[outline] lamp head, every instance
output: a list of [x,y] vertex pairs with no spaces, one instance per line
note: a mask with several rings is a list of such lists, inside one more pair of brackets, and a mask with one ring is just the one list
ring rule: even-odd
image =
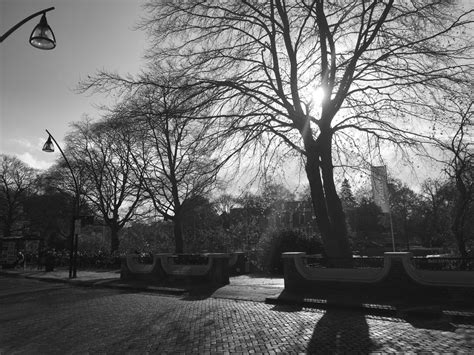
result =
[[47,22],[45,13],[44,12],[39,23],[33,30],[30,37],[30,44],[35,47],[40,49],[49,50],[55,48],[56,42],[54,34]]
[[43,151],[48,152],[54,152],[54,145],[51,139],[51,136],[48,136],[48,138],[42,149]]

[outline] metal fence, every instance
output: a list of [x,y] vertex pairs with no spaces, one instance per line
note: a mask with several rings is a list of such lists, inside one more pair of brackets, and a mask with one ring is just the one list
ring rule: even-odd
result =
[[174,255],[172,256],[175,264],[182,265],[203,265],[207,264],[209,259],[208,256],[203,255],[199,254],[177,254],[179,255]]
[[424,257],[412,257],[412,262],[415,268],[424,270],[443,271],[474,271],[474,258],[468,258],[446,257],[432,257],[428,258]]
[[[316,256],[308,255],[304,257],[307,267],[314,268],[331,268],[340,267],[340,265],[346,265],[345,267],[361,269],[370,268],[384,268],[384,256],[372,257],[356,256],[352,258],[329,258],[318,255]],[[442,257],[435,257],[431,258],[423,257],[414,257],[411,259],[415,268],[423,270],[444,271],[474,271],[474,258]]]
[[[77,259],[77,267],[84,269],[116,269],[120,268],[121,262],[121,254],[117,253],[112,254],[108,253],[90,253],[78,252]],[[40,255],[29,253],[25,254],[26,260],[26,265],[30,267],[34,267],[41,270],[45,265],[47,257],[52,258],[55,267],[68,267],[70,262],[68,250],[49,250],[51,251],[46,251]]]
[[352,258],[330,258],[318,256],[307,255],[305,258],[307,266],[313,268],[329,268],[340,267],[340,265],[350,265],[350,268],[364,269],[369,268],[383,268],[384,264],[384,257],[360,257],[356,256]]

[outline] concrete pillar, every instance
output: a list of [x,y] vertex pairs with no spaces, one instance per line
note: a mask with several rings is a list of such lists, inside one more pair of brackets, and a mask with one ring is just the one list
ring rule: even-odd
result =
[[206,277],[208,281],[212,283],[219,284],[229,284],[229,273],[230,275],[229,266],[229,261],[230,257],[229,254],[221,253],[209,253],[208,256],[211,262],[211,267]]

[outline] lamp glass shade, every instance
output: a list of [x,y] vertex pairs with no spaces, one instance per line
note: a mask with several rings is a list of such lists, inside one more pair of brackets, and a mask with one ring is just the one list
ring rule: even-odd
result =
[[54,34],[52,30],[49,26],[47,22],[45,14],[44,13],[39,23],[33,30],[30,37],[30,44],[35,47],[40,49],[49,50],[55,48],[56,42]]
[[43,151],[48,152],[54,152],[54,145],[51,139],[51,137],[48,137],[48,138],[42,149]]

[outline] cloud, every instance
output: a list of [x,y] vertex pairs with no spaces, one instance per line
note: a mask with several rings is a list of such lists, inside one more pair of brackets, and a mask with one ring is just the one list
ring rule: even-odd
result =
[[37,147],[28,140],[24,138],[15,138],[8,140],[16,146],[28,149],[36,149]]
[[34,157],[31,153],[27,152],[21,154],[17,154],[17,157],[31,167],[37,169],[43,170],[47,169],[52,166],[55,163],[53,162],[42,160],[40,160]]
[[31,139],[25,138],[11,138],[6,140],[0,149],[0,153],[15,156],[29,166],[36,169],[45,170],[51,167],[54,163],[56,156],[46,154],[41,150],[45,141],[45,137],[32,137]]

